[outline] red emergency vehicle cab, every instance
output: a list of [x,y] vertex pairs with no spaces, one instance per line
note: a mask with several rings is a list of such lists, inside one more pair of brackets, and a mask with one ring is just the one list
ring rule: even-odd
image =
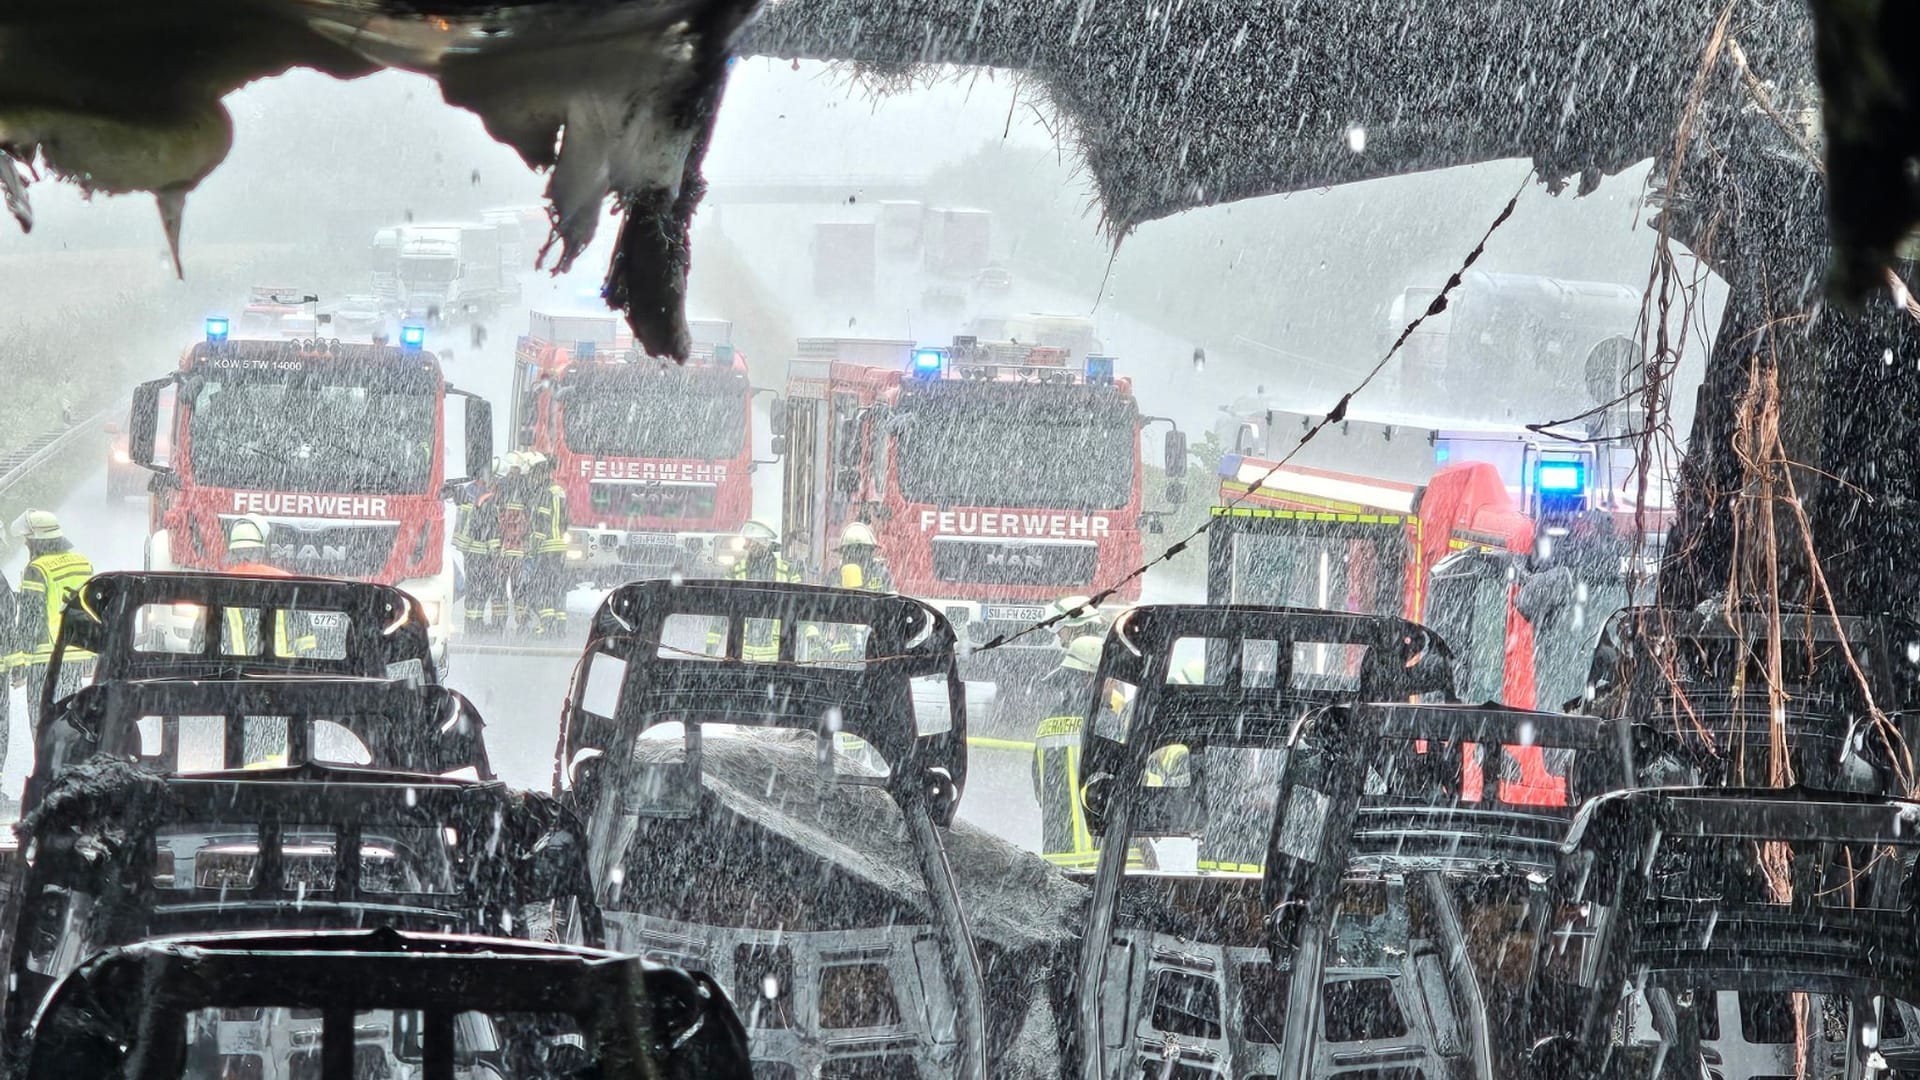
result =
[[518,341],[513,392],[514,446],[543,453],[554,463],[554,476],[567,495],[571,529],[568,557],[574,581],[608,586],[640,578],[710,574],[718,568],[715,557],[752,514],[752,389],[744,357],[732,348],[730,322],[692,319],[693,354],[685,365],[640,355],[621,321],[612,315],[560,315],[532,312],[529,334]]
[[[1465,666],[1459,686],[1468,701],[1557,709],[1583,693],[1593,644],[1608,614],[1629,601],[1629,588],[1650,584],[1671,518],[1665,475],[1651,476],[1642,489],[1632,448],[1519,426],[1386,415],[1352,415],[1300,445],[1319,415],[1241,402],[1220,432],[1233,451],[1221,461],[1218,518],[1209,542],[1209,597],[1217,602],[1290,603],[1401,615],[1438,631]],[[1269,476],[1275,461],[1290,457],[1286,467]]]
[[[836,544],[845,525],[863,521],[873,529],[897,590],[932,602],[976,644],[1046,617],[1052,601],[1117,584],[1141,562],[1142,418],[1127,378],[1114,376],[1112,357],[1095,356],[1071,366],[1064,350],[982,342],[962,336],[949,348],[916,347],[913,342],[838,338],[802,339],[789,369],[787,395],[774,429],[786,438],[783,533],[788,555],[817,575],[837,565]],[[1031,635],[1016,646],[976,656],[1008,661],[1021,652],[1055,645],[1048,635]],[[1138,580],[1122,584],[1115,601],[1138,599]],[[992,678],[974,668],[967,677]]]
[[[226,318],[208,319],[208,339],[187,349],[176,374],[136,387],[130,417],[129,456],[154,473],[146,563],[150,570],[221,570],[228,526],[239,515],[258,515],[268,522],[266,562],[294,574],[356,579],[398,585],[421,602],[438,659],[444,659],[454,583],[447,552],[443,491],[451,482],[446,462],[446,398],[465,396],[464,440],[467,475],[492,458],[489,403],[448,384],[419,327],[403,328],[400,346],[347,344],[334,340],[230,340]],[[155,460],[163,395],[171,394],[167,459]]]

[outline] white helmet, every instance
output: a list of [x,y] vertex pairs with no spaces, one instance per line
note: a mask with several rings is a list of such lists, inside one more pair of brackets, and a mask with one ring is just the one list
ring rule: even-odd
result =
[[49,511],[41,510],[31,510],[25,515],[24,520],[26,537],[30,540],[49,540],[62,538],[64,534],[62,527],[56,515]]
[[228,528],[227,539],[227,548],[229,553],[256,552],[264,551],[269,527],[268,522],[258,515],[249,514],[236,518]]
[[1090,596],[1077,595],[1060,598],[1052,604],[1052,614],[1063,616],[1055,625],[1064,628],[1076,628],[1092,626],[1102,621],[1100,613],[1093,605]]
[[1090,635],[1085,635],[1073,640],[1067,647],[1065,653],[1058,666],[1061,669],[1093,674],[1097,669],[1103,648],[1103,639]]
[[841,547],[858,546],[877,547],[877,539],[871,527],[863,522],[855,521],[846,525],[840,534],[839,543]]
[[745,523],[740,530],[740,535],[750,543],[771,545],[778,542],[778,534],[770,525],[758,519],[753,519]]

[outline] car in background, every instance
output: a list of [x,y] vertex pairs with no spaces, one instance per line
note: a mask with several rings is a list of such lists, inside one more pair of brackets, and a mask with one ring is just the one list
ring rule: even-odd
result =
[[975,287],[984,292],[1005,292],[1010,290],[1012,285],[1011,273],[1005,266],[989,265],[978,272],[975,279]]
[[343,339],[370,339],[387,331],[387,319],[376,297],[364,294],[347,296],[329,306],[331,336]]

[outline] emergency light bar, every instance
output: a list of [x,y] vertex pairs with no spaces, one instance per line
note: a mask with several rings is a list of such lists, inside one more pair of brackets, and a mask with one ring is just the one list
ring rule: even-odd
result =
[[1541,514],[1578,513],[1586,508],[1587,486],[1587,467],[1585,462],[1576,460],[1542,460],[1535,467],[1535,488],[1539,498],[1539,506]]
[[418,349],[423,346],[426,331],[424,326],[416,325],[402,325],[399,336],[401,347],[408,349]]
[[573,350],[575,359],[590,359],[594,357],[596,350],[596,343],[592,340],[580,340],[575,343]]
[[911,361],[911,372],[918,378],[937,378],[946,366],[947,354],[945,350],[928,348],[914,350]]
[[222,315],[217,317],[208,317],[205,321],[205,333],[207,341],[211,343],[220,343],[228,340],[230,329],[230,320]]
[[1100,355],[1088,355],[1085,359],[1085,375],[1088,383],[1104,383],[1109,384],[1113,382],[1116,361],[1114,356]]

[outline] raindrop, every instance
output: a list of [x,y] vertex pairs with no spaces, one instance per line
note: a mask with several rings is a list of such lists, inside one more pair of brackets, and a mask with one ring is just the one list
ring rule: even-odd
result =
[[410,787],[405,790],[405,801],[407,806],[411,808],[416,806],[418,797],[417,790]]
[[1193,351],[1192,357],[1193,369],[1196,373],[1201,373],[1205,371],[1206,361],[1205,349],[1201,347],[1196,347]]
[[761,985],[761,991],[764,997],[769,1000],[776,999],[780,993],[780,985],[776,976],[770,973],[763,977]]
[[1363,125],[1354,124],[1349,126],[1346,132],[1346,140],[1348,148],[1352,153],[1359,154],[1365,152],[1367,141],[1367,132]]
[[1882,361],[1884,366],[1892,366],[1894,357],[1891,348],[1883,350]]
[[1536,732],[1532,721],[1523,721],[1518,731],[1519,745],[1523,747],[1533,746],[1536,736]]
[[843,718],[842,710],[836,706],[828,709],[825,715],[825,722],[828,731],[837,733],[842,730]]

